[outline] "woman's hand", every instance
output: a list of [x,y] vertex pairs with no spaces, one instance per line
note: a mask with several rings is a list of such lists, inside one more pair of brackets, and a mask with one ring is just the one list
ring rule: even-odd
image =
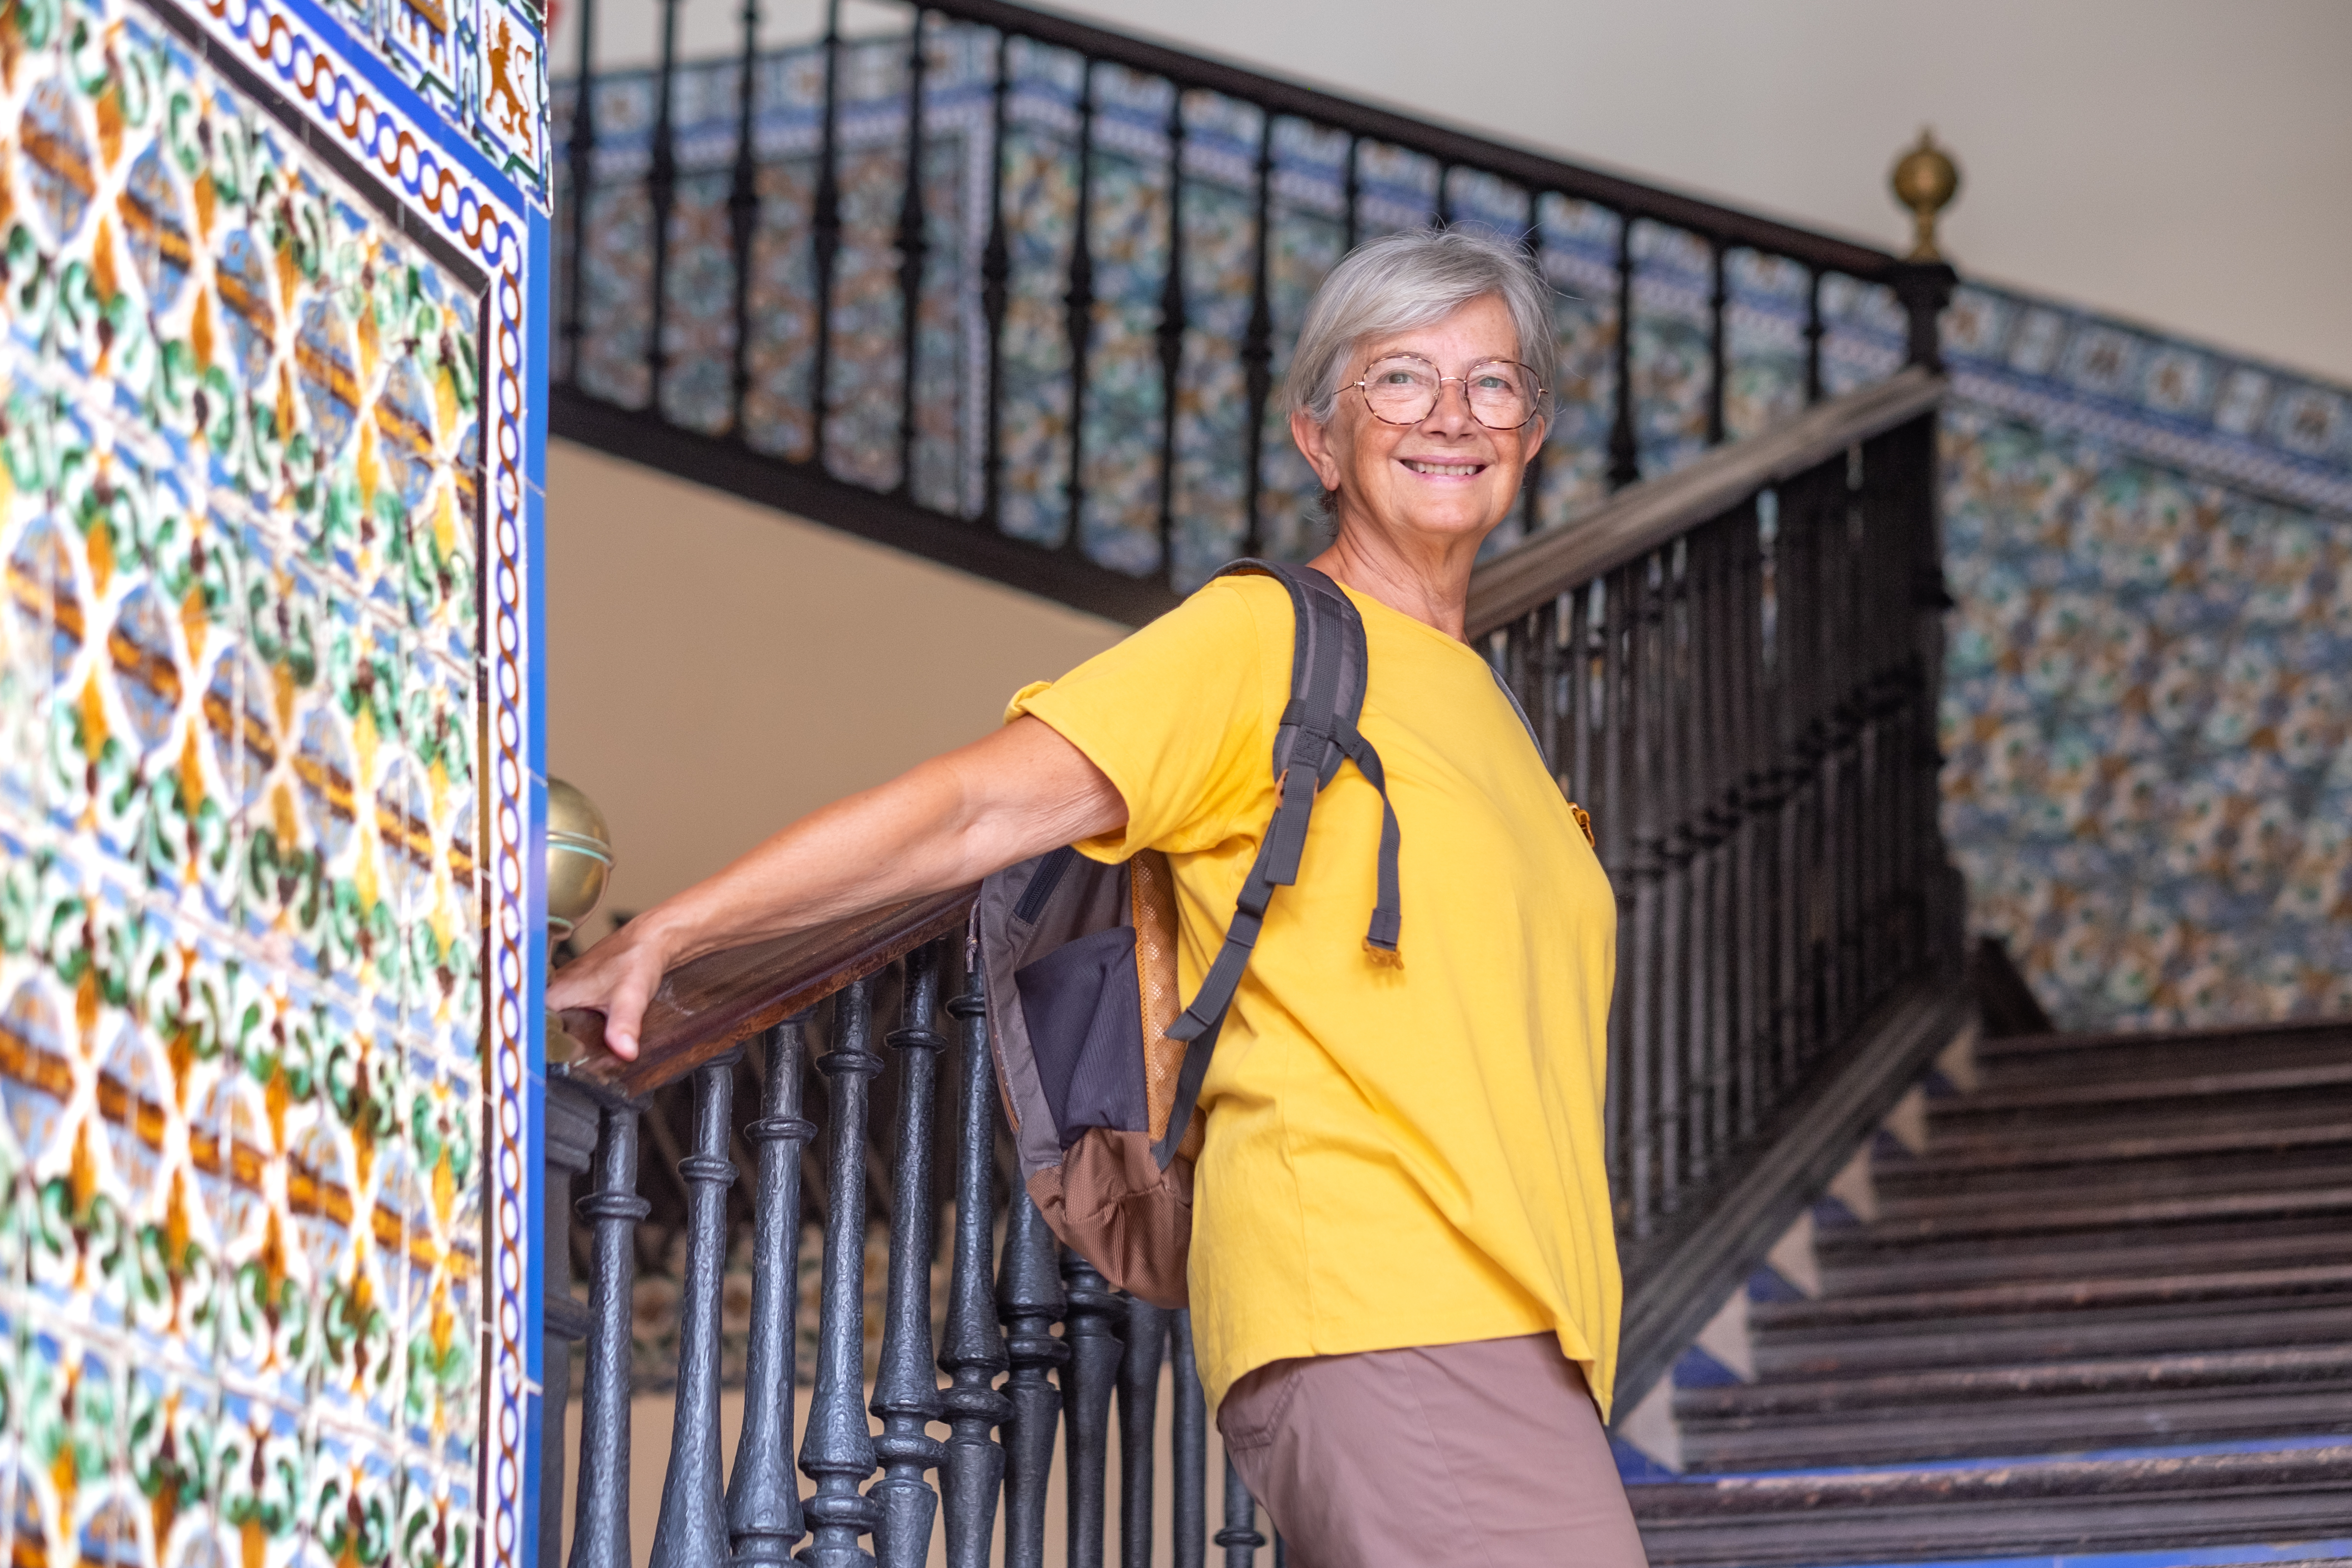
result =
[[926,762],[887,784],[833,804],[794,823],[722,871],[638,916],[557,973],[548,987],[551,1010],[592,1009],[605,1015],[605,1045],[625,1060],[636,1057],[644,1013],[666,972],[705,953],[801,931],[898,901],[964,885],[1046,850],[1117,829],[1127,821],[1126,803],[1110,782],[1079,750],[1035,717],[1023,716],[978,742]]

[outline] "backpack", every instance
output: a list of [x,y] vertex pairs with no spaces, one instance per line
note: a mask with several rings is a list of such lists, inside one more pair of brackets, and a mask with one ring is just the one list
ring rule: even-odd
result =
[[1332,580],[1313,569],[1241,560],[1219,573],[1267,574],[1287,588],[1296,617],[1289,701],[1280,719],[1270,761],[1280,799],[1241,890],[1223,945],[1195,996],[1179,1008],[1174,882],[1164,855],[1147,849],[1118,866],[1101,865],[1066,846],[986,878],[975,906],[998,1081],[1025,1187],[1056,1236],[1097,1268],[1113,1286],[1158,1307],[1185,1306],[1193,1167],[1206,1130],[1197,1101],[1212,1053],[1276,887],[1295,883],[1315,800],[1349,760],[1382,796],[1377,899],[1365,945],[1374,958],[1394,962],[1400,926],[1397,869],[1400,833],[1379,754],[1357,730],[1367,679],[1366,639],[1360,614]]

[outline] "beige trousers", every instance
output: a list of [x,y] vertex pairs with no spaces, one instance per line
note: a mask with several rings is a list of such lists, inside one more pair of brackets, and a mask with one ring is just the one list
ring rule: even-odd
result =
[[1644,1568],[1644,1554],[1599,1415],[1579,1369],[1565,1358],[1552,1335],[1542,1335],[1277,1362],[1250,1373],[1229,1392],[1217,1420],[1234,1463],[1284,1538],[1295,1568]]

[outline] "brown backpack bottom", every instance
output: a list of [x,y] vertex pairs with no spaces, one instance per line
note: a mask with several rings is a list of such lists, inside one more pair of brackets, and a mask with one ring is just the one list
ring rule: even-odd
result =
[[1110,1285],[1159,1308],[1181,1309],[1189,1304],[1185,1266],[1192,1224],[1192,1160],[1181,1152],[1163,1170],[1153,1156],[1153,1141],[1147,1131],[1096,1128],[1086,1131],[1064,1153],[1060,1165],[1037,1171],[1026,1186],[1053,1232],[1099,1269]]

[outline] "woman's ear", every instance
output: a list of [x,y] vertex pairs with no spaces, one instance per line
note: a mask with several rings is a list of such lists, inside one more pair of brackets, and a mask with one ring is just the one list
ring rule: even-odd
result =
[[1315,420],[1305,410],[1294,410],[1290,417],[1290,428],[1295,444],[1312,468],[1318,480],[1327,491],[1340,489],[1340,464],[1330,441],[1328,426]]

